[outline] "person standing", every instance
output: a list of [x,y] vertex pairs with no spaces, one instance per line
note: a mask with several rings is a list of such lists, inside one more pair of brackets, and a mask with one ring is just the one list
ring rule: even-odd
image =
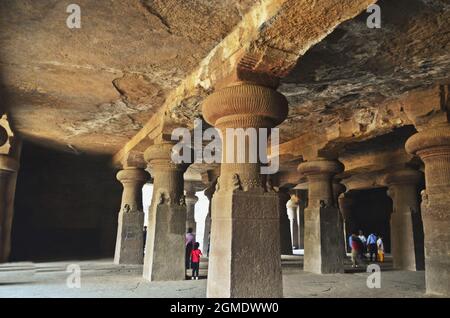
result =
[[367,243],[370,260],[370,262],[375,261],[377,261],[377,236],[373,233],[372,233],[368,236],[367,241]]
[[202,254],[201,250],[199,248],[199,243],[197,242],[195,242],[193,246],[193,250],[191,252],[191,259],[192,275],[191,279],[193,280],[194,279],[198,280],[199,273],[199,269],[200,257]]
[[352,238],[353,234],[351,234],[348,239],[348,247],[347,247],[350,251],[351,254],[352,250]]
[[378,260],[380,263],[384,262],[384,244],[381,236],[380,236],[377,241]]
[[362,244],[362,248],[360,252],[360,255],[362,259],[365,259],[366,257],[365,252],[367,249],[367,240],[362,230],[359,230],[359,234],[358,237],[360,240]]
[[191,252],[192,252],[195,241],[195,235],[191,232],[193,232],[193,229],[189,227],[185,238],[185,263],[185,268],[188,269],[190,268],[190,262]]
[[354,233],[351,238],[351,252],[352,268],[358,267],[358,265],[360,262],[361,248],[362,250],[363,245],[361,241],[358,236]]

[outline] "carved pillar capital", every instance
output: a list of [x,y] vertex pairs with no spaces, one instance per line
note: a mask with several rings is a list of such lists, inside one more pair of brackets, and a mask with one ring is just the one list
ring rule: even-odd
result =
[[405,168],[403,169],[389,172],[383,177],[382,183],[389,187],[389,186],[399,184],[407,184],[416,186],[422,181],[423,177],[423,173],[419,171],[409,168]]
[[202,113],[207,122],[220,129],[225,128],[245,128],[252,127],[256,128],[263,127],[267,128],[277,126],[287,117],[288,105],[286,98],[275,90],[271,88],[244,82],[240,82],[223,88],[208,96],[203,103]]
[[309,199],[310,206],[327,205],[331,205],[335,204],[335,199],[332,182],[333,177],[344,170],[343,164],[336,160],[317,159],[319,160],[310,161],[302,163],[298,166],[298,170],[302,175],[306,177],[308,181]]
[[146,183],[145,182],[149,180],[149,175],[142,169],[131,167],[132,168],[127,168],[119,171],[116,176],[119,181],[123,184],[134,183],[142,185]]
[[156,173],[159,170],[176,170],[185,172],[189,165],[185,163],[174,163],[172,159],[172,150],[175,143],[171,142],[164,142],[156,144],[149,146],[144,153],[144,157],[145,161],[149,164],[150,168],[155,170]]
[[419,156],[425,164],[426,186],[428,192],[443,186],[447,188],[450,184],[450,125],[447,123],[418,133],[409,138],[405,146],[407,152]]
[[320,176],[325,176],[329,177],[333,176],[338,173],[343,172],[344,168],[343,164],[336,160],[318,159],[317,160],[309,161],[299,164],[298,169],[300,173],[308,178],[308,181],[311,177]]
[[[203,103],[202,112],[206,121],[222,131],[222,155],[221,174],[218,188],[232,191],[239,189],[245,191],[265,188],[264,180],[260,174],[261,158],[257,155],[253,151],[259,148],[260,130],[251,132],[247,129],[272,128],[279,124],[287,117],[288,109],[288,102],[284,96],[271,88],[245,82],[239,82],[218,90],[207,97]],[[242,136],[236,135],[238,131],[228,129],[240,129],[244,130]],[[245,146],[240,146],[239,139]],[[266,137],[269,132],[265,131]]]

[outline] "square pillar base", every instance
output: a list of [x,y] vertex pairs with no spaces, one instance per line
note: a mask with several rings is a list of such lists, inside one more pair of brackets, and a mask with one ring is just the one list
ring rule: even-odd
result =
[[450,201],[448,197],[449,190],[439,195],[434,196],[428,203],[422,204],[422,212],[424,228],[425,242],[425,272],[426,290],[427,294],[434,294],[450,297],[450,235],[449,229],[450,227],[450,212],[449,214]]
[[304,212],[305,217],[304,258],[304,271],[320,274],[335,273],[344,273],[342,249],[342,238],[343,234],[339,226],[339,210],[334,207],[307,207]]
[[282,281],[280,247],[279,201],[277,193],[267,193],[257,190],[245,191],[218,191],[214,196],[212,204],[212,223],[208,281],[207,286],[207,297],[259,297],[263,298],[274,297],[282,297]]
[[121,212],[119,215],[118,231],[116,245],[114,261],[115,264],[143,264],[143,242],[144,238],[143,236],[144,212],[133,212],[127,213]]
[[150,228],[147,234],[147,243],[143,275],[145,279],[152,281],[172,281],[185,280],[186,276],[185,267],[185,236],[186,214],[186,207],[174,204],[163,203],[158,205],[153,211],[156,214],[151,216],[151,221]]

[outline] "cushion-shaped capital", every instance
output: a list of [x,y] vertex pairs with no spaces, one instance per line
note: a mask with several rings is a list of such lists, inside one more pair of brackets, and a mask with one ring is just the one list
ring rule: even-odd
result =
[[344,165],[336,160],[332,160],[321,159],[317,160],[311,161],[301,163],[298,167],[298,171],[304,176],[323,175],[334,175],[344,171]]
[[149,179],[149,174],[142,169],[136,168],[127,168],[123,170],[120,170],[117,174],[117,179],[123,183],[127,182],[131,182],[144,183]]
[[207,122],[214,126],[233,127],[247,128],[248,127],[273,127],[281,123],[287,117],[288,109],[288,102],[284,96],[271,88],[248,83],[239,83],[239,84],[223,88],[208,96],[203,103],[202,108],[202,112],[204,117]]
[[450,151],[450,124],[446,124],[441,126],[436,127],[422,131],[414,135],[407,140],[405,147],[407,151],[412,154],[416,154],[420,156],[420,152],[427,150],[445,150]]

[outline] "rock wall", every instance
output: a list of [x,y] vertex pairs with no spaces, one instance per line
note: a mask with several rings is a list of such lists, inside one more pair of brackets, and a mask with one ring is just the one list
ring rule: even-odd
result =
[[113,257],[117,225],[117,214],[120,208],[121,186],[115,177],[115,172],[110,166],[108,158],[104,157],[91,157],[58,152],[37,146],[29,143],[25,143],[23,150],[17,184],[15,206],[15,212],[12,231],[12,261],[28,261],[58,259],[75,259],[109,257]]

